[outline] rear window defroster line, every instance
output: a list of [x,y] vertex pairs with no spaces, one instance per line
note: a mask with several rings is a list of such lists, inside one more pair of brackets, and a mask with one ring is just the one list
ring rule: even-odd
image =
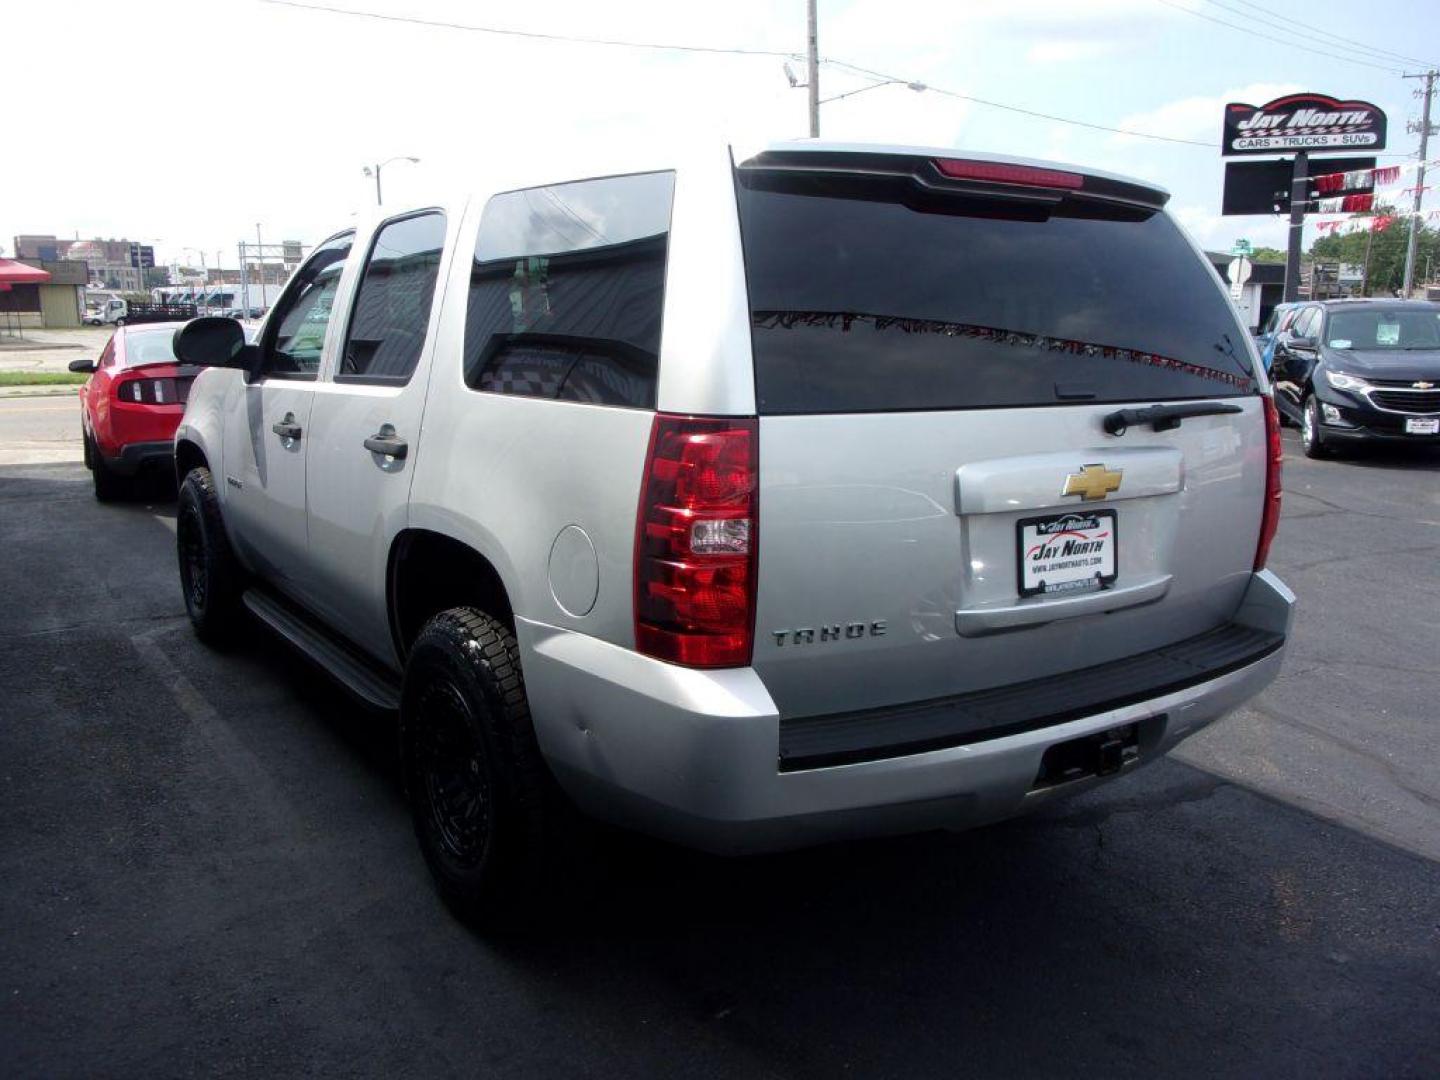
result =
[[865,313],[809,311],[755,311],[752,315],[753,326],[758,329],[791,329],[797,326],[838,328],[848,333],[856,323],[869,323],[877,330],[897,328],[903,333],[930,334],[988,340],[998,344],[1091,357],[1113,359],[1176,371],[1224,383],[1244,393],[1253,389],[1253,379],[1144,351],[964,323],[900,316],[882,316]]

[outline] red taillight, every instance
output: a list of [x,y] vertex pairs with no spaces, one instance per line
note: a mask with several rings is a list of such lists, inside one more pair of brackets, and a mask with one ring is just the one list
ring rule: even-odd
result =
[[118,401],[133,404],[182,404],[186,401],[192,378],[179,379],[166,377],[150,378],[136,376],[117,380],[112,384],[112,392]]
[[935,159],[935,165],[944,176],[955,179],[964,179],[1040,187],[1078,190],[1083,187],[1084,179],[1082,175],[1065,171],[1011,164],[953,159]]
[[1272,397],[1266,395],[1263,399],[1266,433],[1266,480],[1262,519],[1254,563],[1254,570],[1258,571],[1265,568],[1270,547],[1279,525],[1281,505],[1281,478],[1283,459],[1283,449],[1279,417]]
[[755,418],[725,419],[655,415],[638,512],[634,576],[635,647],[643,654],[693,667],[747,666],[752,654],[756,573],[758,427]]

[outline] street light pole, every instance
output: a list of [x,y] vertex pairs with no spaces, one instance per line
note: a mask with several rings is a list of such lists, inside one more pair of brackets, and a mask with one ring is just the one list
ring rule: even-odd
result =
[[381,174],[383,167],[396,161],[405,161],[411,163],[419,163],[420,159],[412,156],[397,156],[372,166],[368,165],[364,166],[362,172],[367,176],[373,175],[375,181],[377,206],[383,205],[381,182]]
[[818,58],[817,0],[807,0],[807,79],[809,118],[809,131],[811,139],[820,137]]

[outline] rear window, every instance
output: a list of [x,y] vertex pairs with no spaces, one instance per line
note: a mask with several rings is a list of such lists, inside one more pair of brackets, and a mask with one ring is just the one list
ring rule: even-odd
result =
[[173,347],[174,326],[163,330],[140,332],[131,331],[127,333],[125,343],[125,367],[131,367],[149,364],[175,362]]
[[486,392],[627,407],[654,408],[674,173],[661,172],[595,179],[499,194],[488,202],[480,224],[471,271],[466,323],[464,373],[467,386]]
[[738,169],[738,197],[749,293],[759,410],[771,414],[981,408],[1233,396],[1254,390],[1245,334],[1204,262],[1164,213],[1105,217],[1092,206],[1061,207],[1044,220],[1019,220],[1001,203],[957,213],[917,210],[882,196],[835,195],[806,176]]

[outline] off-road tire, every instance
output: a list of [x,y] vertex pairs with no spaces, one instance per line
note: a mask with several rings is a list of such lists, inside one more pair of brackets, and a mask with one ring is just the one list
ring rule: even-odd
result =
[[179,487],[176,526],[178,568],[187,611],[196,635],[208,644],[222,645],[231,641],[244,618],[241,600],[244,584],[243,571],[235,557],[226,533],[212,475],[207,467],[197,466],[189,471]]
[[541,757],[530,715],[516,638],[507,626],[476,608],[456,607],[432,617],[421,630],[408,656],[402,696],[400,739],[403,771],[417,840],[443,900],[461,920],[487,930],[522,930],[533,924],[544,887],[562,861],[573,814]]
[[1305,455],[1312,459],[1322,459],[1330,456],[1330,448],[1325,439],[1321,423],[1319,406],[1314,394],[1306,395],[1302,405],[1303,417],[1301,428],[1302,449]]

